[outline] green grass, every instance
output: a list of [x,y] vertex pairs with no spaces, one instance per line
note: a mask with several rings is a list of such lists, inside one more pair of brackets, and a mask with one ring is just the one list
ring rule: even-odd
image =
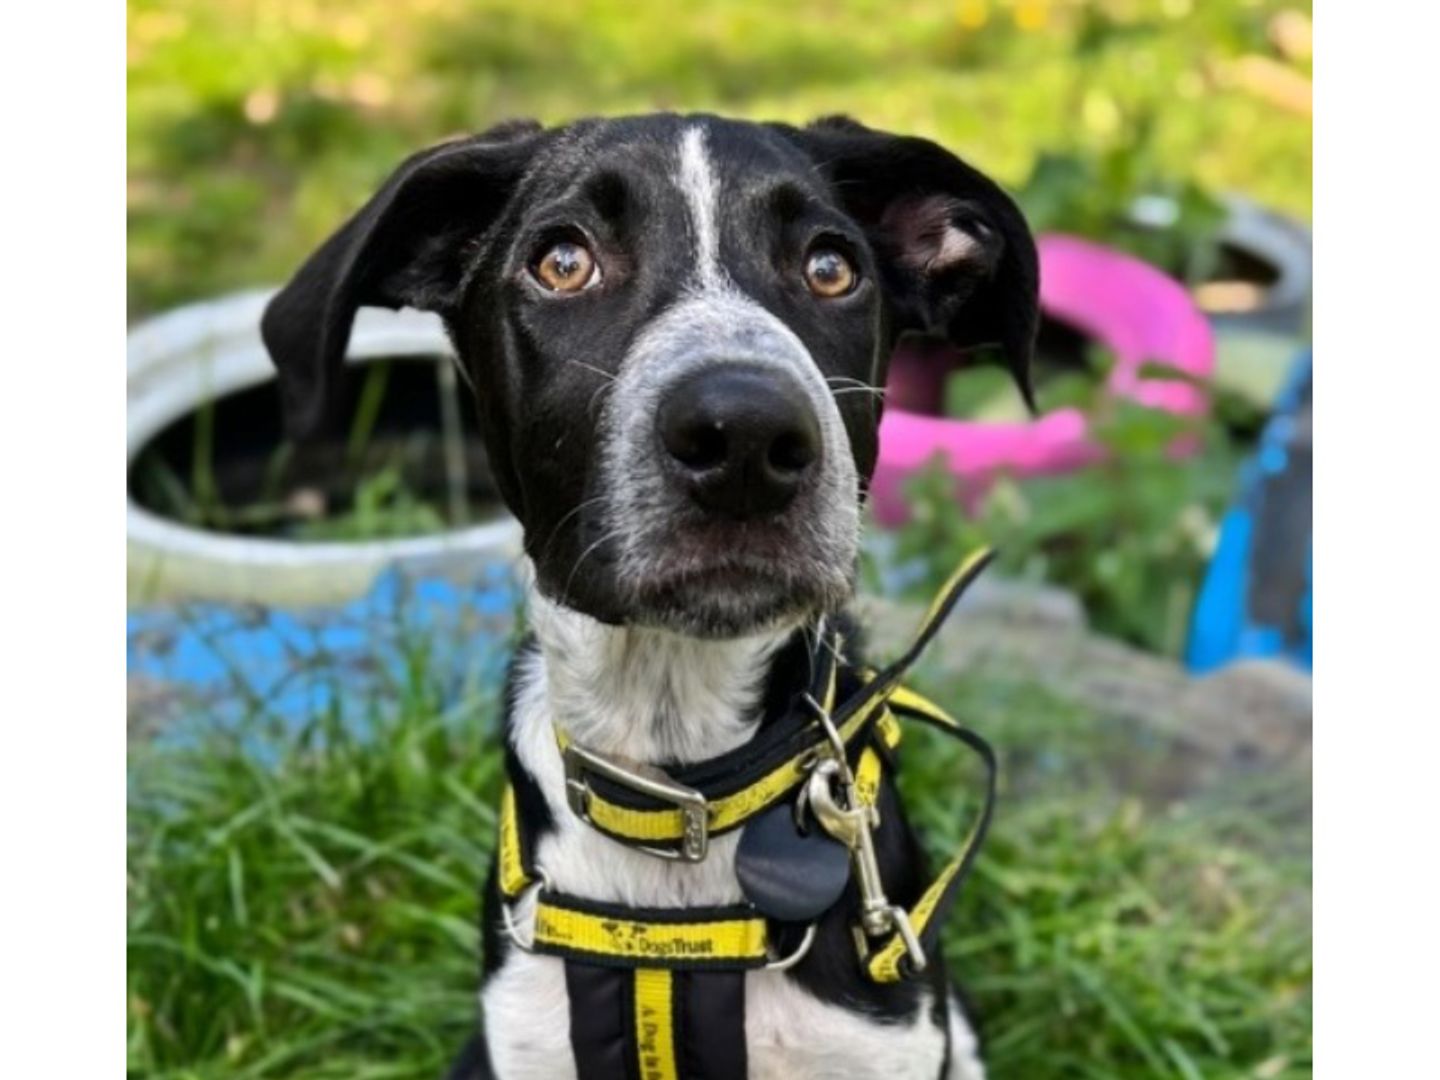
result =
[[[1310,119],[1263,100],[1237,75],[1242,56],[1276,59],[1269,26],[1275,12],[1304,3],[1129,0],[1076,4],[966,0],[804,0],[786,5],[754,0],[678,6],[665,0],[590,0],[548,5],[513,0],[344,1],[129,0],[129,270],[132,312],[143,312],[238,286],[277,282],[371,193],[406,153],[422,145],[519,115],[558,123],[578,116],[672,108],[799,122],[844,111],[871,124],[937,138],[1017,188],[1043,151],[1099,156],[1123,147],[1125,167],[1142,175],[1240,189],[1291,212],[1309,213]],[[1284,62],[1308,75],[1308,61]]]
[[[421,654],[409,683],[372,708],[373,740],[346,738],[339,715],[319,715],[299,737],[281,737],[263,714],[238,733],[175,749],[137,743],[131,759],[129,906],[129,1067],[131,1074],[158,1077],[433,1077],[460,1044],[473,1017],[478,955],[477,894],[491,848],[499,770],[491,701],[483,696],[447,706],[434,691]],[[1254,1077],[1310,1075],[1308,776],[1280,774],[1242,781],[1177,802],[1143,794],[1173,761],[1173,747],[1027,687],[1022,673],[989,672],[956,684],[930,678],[923,683],[993,737],[1005,762],[1004,791],[994,837],[948,927],[949,952],[985,1015],[995,1077]],[[936,848],[957,841],[974,808],[971,767],[949,746],[917,734],[907,754],[906,795]]]

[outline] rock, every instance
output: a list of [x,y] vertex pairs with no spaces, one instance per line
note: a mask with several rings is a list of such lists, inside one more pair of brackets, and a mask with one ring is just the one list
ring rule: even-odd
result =
[[[1170,743],[1174,766],[1152,784],[1175,796],[1204,785],[1216,777],[1286,765],[1309,770],[1311,747],[1311,678],[1280,663],[1250,661],[1198,679],[1174,661],[1089,632],[1083,623],[1050,598],[1036,605],[1031,596],[997,583],[967,602],[946,625],[928,652],[927,670],[958,674],[1002,671],[1079,705],[1109,721],[1140,726]],[[868,629],[870,655],[878,659],[896,654],[909,642],[925,609],[867,596],[856,607]]]

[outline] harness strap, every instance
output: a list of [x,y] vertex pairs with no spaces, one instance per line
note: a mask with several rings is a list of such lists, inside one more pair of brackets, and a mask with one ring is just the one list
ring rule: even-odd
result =
[[767,962],[767,921],[746,904],[715,908],[645,909],[597,902],[544,890],[537,900],[532,948],[537,952],[600,965],[683,971],[745,970],[761,967]]
[[[571,1039],[580,1080],[719,1080],[746,1075],[744,973],[769,963],[768,923],[749,905],[671,910],[605,904],[557,893],[546,884],[536,899],[531,949],[564,960],[571,1015]],[[960,741],[979,756],[986,770],[983,805],[968,838],[906,914],[924,958],[935,952],[943,921],[968,875],[989,827],[996,793],[996,758],[988,743],[939,706],[900,683],[969,585],[990,561],[990,551],[981,551],[962,564],[934,600],[913,643],[899,659],[882,669],[859,671],[862,688],[835,707],[841,640],[817,631],[813,695],[827,712],[853,765],[856,799],[874,805],[885,768],[902,735],[901,719],[914,719]],[[792,723],[760,753],[760,766],[732,767],[736,753],[666,777],[686,786],[698,785],[711,834],[729,831],[794,792],[815,764],[817,748],[828,744],[818,722]],[[687,823],[683,810],[597,774],[585,778],[584,818],[601,831],[633,845],[684,841]],[[499,826],[499,887],[505,901],[511,904],[543,877],[533,862],[532,839],[518,813],[513,778],[502,795]],[[910,945],[898,928],[861,958],[866,976],[879,983],[895,982],[915,973]],[[557,730],[562,754],[569,741]]]
[[[546,891],[537,899],[534,932],[535,950],[588,963],[632,966],[637,961],[674,970],[742,970],[763,965],[767,955],[766,921],[746,905],[718,909],[648,910],[601,904]],[[927,956],[935,951],[942,923],[968,876],[991,823],[996,792],[997,762],[992,748],[975,732],[963,726],[939,705],[903,686],[891,694],[890,707],[876,729],[877,742],[888,749],[897,746],[903,730],[895,715],[913,718],[961,741],[981,758],[986,773],[980,814],[958,853],[950,859],[907,914]],[[507,784],[500,803],[499,886],[505,901],[513,902],[536,880],[526,835],[517,818],[514,790]],[[868,976],[878,982],[896,982],[911,973],[906,943],[897,932],[870,953],[864,965]],[[875,746],[866,746],[856,769],[856,794],[866,805],[874,805],[885,761]]]
[[744,972],[691,972],[641,968],[630,971],[567,961],[564,969],[570,1008],[570,1037],[579,1080],[735,1080],[747,1075],[747,1051],[744,1033]]
[[[670,769],[664,775],[675,785],[689,789],[705,802],[706,832],[711,836],[730,832],[794,792],[806,777],[816,744],[816,725],[812,717],[800,716],[778,722],[760,745],[754,741],[696,767]],[[690,825],[684,811],[671,802],[649,796],[597,772],[586,772],[581,781],[585,786],[584,817],[594,828],[616,840],[639,845],[679,844],[686,838]],[[834,707],[841,639],[818,630],[812,658],[815,670],[811,693],[828,710]],[[841,728],[841,735],[847,747],[859,745],[870,725],[883,709],[884,701],[878,698]],[[563,756],[569,757],[573,741],[558,727],[554,735]],[[632,771],[655,771],[651,768],[631,766]]]
[[506,901],[514,901],[535,879],[532,846],[528,835],[519,822],[513,781],[506,783],[501,796],[498,847],[499,888]]

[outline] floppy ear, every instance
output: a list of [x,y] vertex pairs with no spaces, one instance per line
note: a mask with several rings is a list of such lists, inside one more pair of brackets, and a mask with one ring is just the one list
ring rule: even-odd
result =
[[313,253],[291,280],[268,304],[261,321],[262,337],[278,372],[288,429],[298,438],[315,433],[326,417],[333,385],[343,361],[355,313],[360,306],[413,307],[450,315],[458,303],[467,249],[497,217],[544,135],[536,123],[506,124],[480,135],[439,145],[406,159],[369,202]]
[[880,263],[880,273],[894,313],[896,334],[910,329],[946,339],[960,347],[998,345],[1028,407],[1035,410],[1029,372],[1038,324],[1038,260],[1030,230],[1014,201],[995,183],[951,153],[927,140],[874,131],[848,118],[832,116],[801,129],[778,125],[778,129],[807,153],[849,213],[864,228]]

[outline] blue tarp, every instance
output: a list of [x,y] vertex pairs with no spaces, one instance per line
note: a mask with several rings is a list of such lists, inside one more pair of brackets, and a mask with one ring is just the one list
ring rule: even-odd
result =
[[362,726],[376,702],[395,698],[422,670],[428,692],[446,702],[498,682],[511,642],[520,590],[510,565],[492,562],[461,575],[399,565],[381,574],[367,594],[346,604],[289,609],[251,604],[200,602],[131,611],[127,627],[127,658],[132,700],[138,693],[146,703],[144,722],[160,738],[182,737],[196,723],[222,727],[259,714],[294,730],[323,714],[342,717],[351,729]]

